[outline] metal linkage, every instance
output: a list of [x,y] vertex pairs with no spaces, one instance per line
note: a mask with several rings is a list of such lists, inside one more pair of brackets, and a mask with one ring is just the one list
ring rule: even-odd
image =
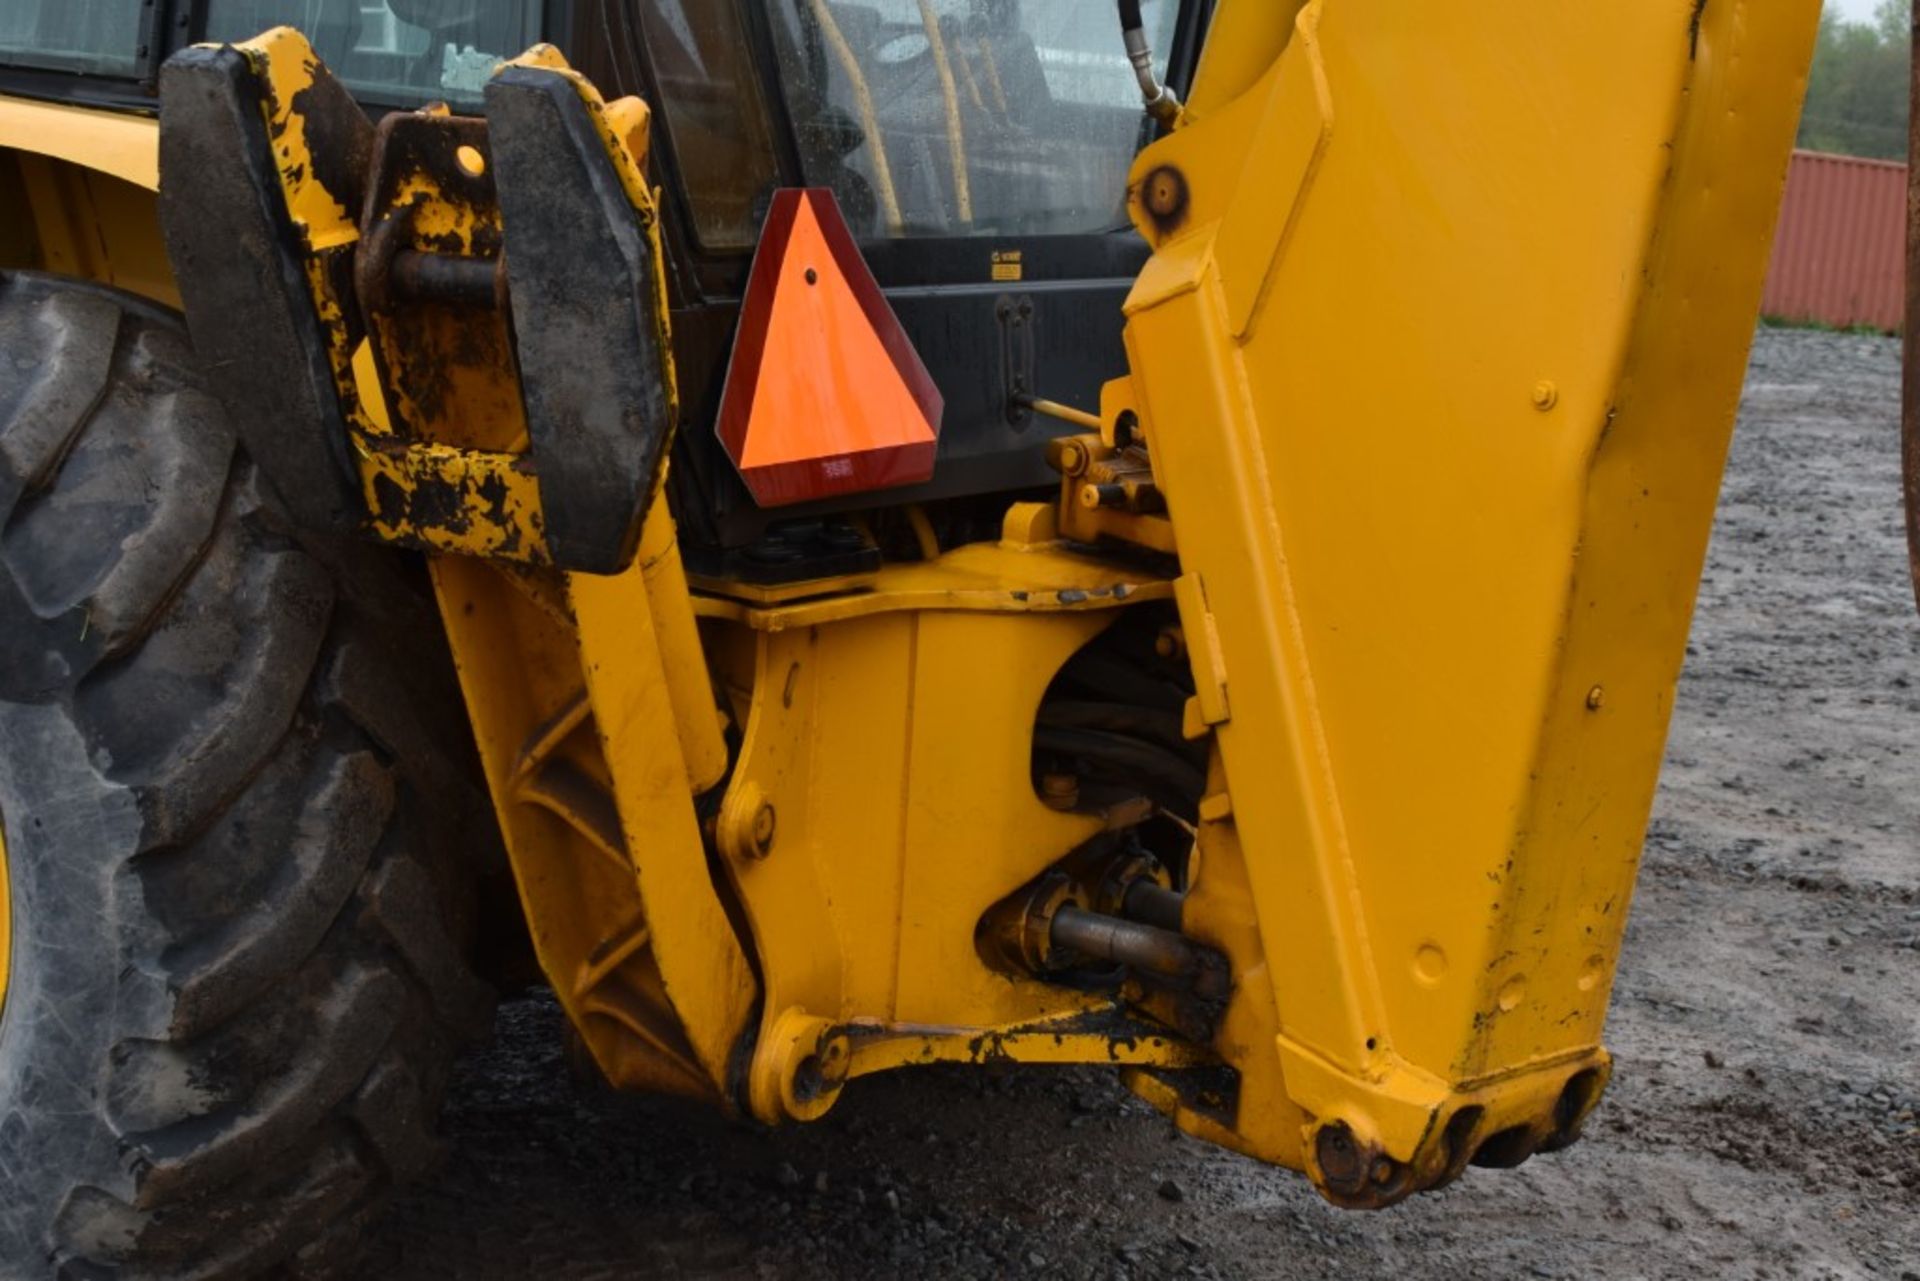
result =
[[1230,993],[1231,983],[1225,958],[1173,931],[1065,905],[1053,913],[1050,936],[1055,947],[1118,964],[1180,984],[1205,999],[1222,999]]
[[1161,929],[1177,932],[1181,931],[1186,899],[1185,893],[1167,888],[1150,879],[1143,877],[1132,882],[1125,891],[1122,909],[1126,917]]
[[391,259],[388,286],[396,296],[410,301],[439,302],[465,306],[504,307],[506,300],[506,279],[503,257],[484,258],[401,249]]

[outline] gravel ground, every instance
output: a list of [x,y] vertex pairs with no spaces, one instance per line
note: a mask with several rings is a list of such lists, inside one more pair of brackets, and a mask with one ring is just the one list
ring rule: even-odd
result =
[[1415,1272],[1426,1277],[1920,1277],[1920,689],[1920,625],[1909,597],[1896,490],[1898,349],[1890,340],[1765,329],[1759,334],[1610,1025],[1616,1081],[1582,1144],[1514,1171],[1472,1171],[1452,1187],[1377,1215],[1336,1212],[1301,1179],[1184,1138],[1100,1072],[930,1070],[858,1082],[824,1123],[770,1134],[657,1100],[609,1098],[575,1084],[560,1058],[560,1017],[549,999],[524,999],[502,1009],[495,1044],[463,1065],[447,1114],[452,1156],[439,1179],[399,1204],[371,1234],[368,1277],[813,1277],[818,1276],[1323,1277]]

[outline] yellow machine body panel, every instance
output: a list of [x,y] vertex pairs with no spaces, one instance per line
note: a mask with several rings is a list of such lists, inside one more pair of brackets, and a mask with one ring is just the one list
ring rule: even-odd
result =
[[1129,388],[1177,534],[1183,568],[1205,589],[1181,598],[1187,632],[1216,635],[1228,711],[1217,727],[1236,850],[1261,927],[1288,1093],[1323,1126],[1340,1120],[1392,1161],[1430,1163],[1454,1107],[1484,1105],[1478,1087],[1533,1072],[1604,1070],[1599,1039],[1755,314],[1818,6],[1671,3],[1574,9],[1512,2],[1461,14],[1442,6],[1316,0],[1302,8],[1263,78],[1141,155],[1134,172],[1136,222],[1157,247],[1128,304]]
[[0,99],[0,245],[49,271],[119,286],[172,306],[179,305],[156,215],[154,194],[158,186],[156,125],[152,119],[14,98]]
[[[150,117],[119,114],[86,108],[8,97],[0,114],[0,148],[59,159],[153,192],[159,185],[156,122]],[[161,251],[157,263],[164,264],[166,255]]]

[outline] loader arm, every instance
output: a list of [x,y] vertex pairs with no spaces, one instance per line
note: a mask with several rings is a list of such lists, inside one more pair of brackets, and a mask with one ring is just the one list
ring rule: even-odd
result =
[[[429,108],[369,128],[296,32],[178,55],[162,83],[162,214],[195,343],[221,363],[246,442],[292,508],[427,553],[537,955],[599,1069],[619,1086],[677,1091],[774,1122],[816,1119],[862,1074],[931,1061],[1106,1062],[1189,1132],[1304,1171],[1337,1204],[1369,1207],[1574,1141],[1612,1070],[1601,1035],[1812,44],[1816,0],[1657,0],[1598,8],[1497,0],[1470,10],[1402,0],[1226,1],[1183,109],[1133,60],[1167,129],[1133,164],[1127,209],[1153,254],[1126,301],[1126,356],[1093,416],[1027,394],[1017,407],[1099,428],[1034,444],[1061,475],[1053,499],[1009,491],[947,541],[919,505],[795,526],[755,570],[723,558],[690,575],[678,539],[699,487],[662,487],[675,432],[716,433],[682,407],[646,104],[603,97],[546,46],[495,73],[481,118]],[[751,272],[769,290],[846,288],[831,338],[883,352],[867,368],[914,368],[830,197],[814,190],[770,203],[814,230],[767,237],[762,252],[823,255]],[[778,295],[746,301],[747,381],[808,391],[765,412],[766,430],[808,437],[873,409],[842,381],[779,364],[781,309]],[[845,479],[848,456],[776,454]],[[967,49],[940,79],[950,127]],[[836,24],[840,66],[862,66]]]

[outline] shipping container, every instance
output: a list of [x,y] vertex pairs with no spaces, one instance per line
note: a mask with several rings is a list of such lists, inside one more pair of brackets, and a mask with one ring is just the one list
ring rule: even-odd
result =
[[1792,158],[1778,233],[1762,305],[1765,317],[1796,322],[1816,322],[1842,328],[1865,325],[1892,332],[1900,327],[1904,306],[1904,269],[1907,168],[1898,163],[1797,150]]

